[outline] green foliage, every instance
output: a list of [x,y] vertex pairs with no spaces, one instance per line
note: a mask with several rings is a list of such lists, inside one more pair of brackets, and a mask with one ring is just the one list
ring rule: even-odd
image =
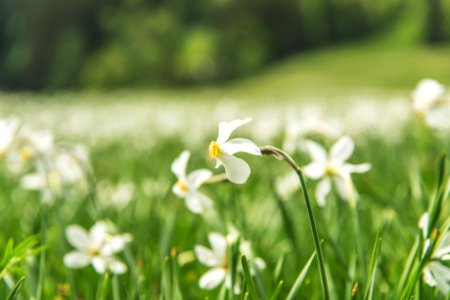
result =
[[[297,1],[293,0],[281,1],[263,0],[240,1],[234,0],[198,1],[194,4],[190,1],[183,0],[162,2],[158,1],[70,1],[44,0],[37,6],[33,0],[5,0],[0,3],[0,88],[26,89],[136,86],[162,84],[178,84],[212,82],[233,78],[253,73],[269,63],[297,52],[349,40],[364,38],[369,34],[380,32],[390,25],[400,15],[402,0],[367,2],[348,0]],[[440,36],[444,37],[447,19],[444,11],[438,28],[443,28]]]

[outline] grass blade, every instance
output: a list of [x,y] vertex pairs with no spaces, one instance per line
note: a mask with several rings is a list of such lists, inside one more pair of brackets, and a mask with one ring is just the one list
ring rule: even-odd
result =
[[248,290],[251,296],[254,300],[258,299],[257,293],[254,285],[247,259],[245,255],[243,255],[241,256],[241,260],[244,276]]
[[291,300],[296,299],[296,296],[303,282],[310,267],[312,262],[316,256],[316,252],[314,252],[310,257],[309,259],[299,274],[294,284],[289,292],[287,298],[286,296],[286,300]]
[[271,300],[277,300],[280,293],[284,284],[283,280],[280,280],[276,289],[272,295],[270,299]]
[[17,299],[17,298],[22,287],[24,283],[25,279],[25,277],[21,277],[20,279],[13,290],[8,297],[7,300],[13,300]]
[[370,273],[368,277],[368,282],[365,293],[364,299],[367,300],[372,300],[373,298],[373,294],[375,281],[376,277],[376,273],[378,266],[379,257],[379,253],[381,246],[381,241],[380,232],[378,232],[373,250],[370,267]]

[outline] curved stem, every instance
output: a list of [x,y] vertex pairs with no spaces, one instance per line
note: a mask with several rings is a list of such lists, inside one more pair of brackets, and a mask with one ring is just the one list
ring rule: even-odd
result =
[[320,272],[320,276],[324,295],[324,299],[328,300],[330,298],[328,288],[327,278],[326,276],[324,260],[319,237],[314,217],[309,197],[306,186],[305,180],[302,172],[300,168],[290,156],[282,150],[272,146],[261,146],[260,149],[262,154],[266,155],[270,155],[275,157],[280,160],[284,161],[291,166],[291,167],[297,174],[299,178],[302,188],[303,192],[308,215],[313,237],[314,242],[317,254],[317,258]]

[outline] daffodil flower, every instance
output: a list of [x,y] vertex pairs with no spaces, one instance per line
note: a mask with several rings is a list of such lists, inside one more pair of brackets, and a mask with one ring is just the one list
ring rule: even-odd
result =
[[[194,249],[197,259],[204,265],[211,268],[211,269],[201,276],[199,283],[200,288],[205,289],[213,289],[225,281],[226,288],[231,288],[231,277],[229,265],[230,260],[228,248],[232,238],[228,238],[221,234],[216,232],[213,232],[208,235],[208,239],[211,246],[211,250],[201,245],[196,245]],[[260,269],[264,269],[266,265],[262,259],[258,257],[253,257],[253,253],[251,251],[251,245],[249,241],[243,240],[240,244],[239,251],[249,259],[251,263],[251,271],[254,272],[254,266]],[[234,292],[236,293],[240,292],[238,286],[234,286]]]
[[305,149],[309,154],[313,161],[302,169],[305,175],[312,179],[321,179],[316,188],[316,197],[319,205],[324,206],[326,202],[326,196],[329,194],[333,181],[338,193],[342,199],[350,201],[356,201],[358,196],[351,179],[351,173],[364,173],[370,170],[371,164],[365,163],[356,165],[345,162],[352,154],[354,150],[354,143],[351,137],[347,136],[343,136],[333,145],[329,153],[320,145],[310,140],[304,142],[303,145]]
[[[437,286],[444,295],[448,295],[450,292],[450,268],[446,266],[443,262],[450,260],[450,232],[446,231],[443,236],[439,241],[438,239],[439,244],[435,246],[432,256],[431,260],[427,263],[423,270],[424,280],[427,284],[433,287]],[[428,213],[424,213],[420,219],[419,226],[423,232],[424,238],[427,238],[428,234],[428,227],[429,217]],[[429,239],[426,239],[424,245],[424,251],[425,253],[431,243]]]
[[172,172],[176,175],[178,180],[173,187],[172,191],[181,198],[185,199],[186,206],[194,213],[202,213],[204,209],[211,206],[213,202],[209,197],[198,191],[199,187],[206,181],[212,177],[212,172],[208,170],[204,169],[197,170],[192,172],[187,176],[186,173],[187,164],[190,157],[190,152],[186,150],[181,153],[173,162],[171,168]]
[[64,263],[67,267],[76,269],[86,267],[91,263],[97,273],[104,273],[108,270],[116,274],[121,274],[127,271],[127,266],[121,261],[114,257],[115,254],[123,250],[127,244],[132,240],[130,234],[116,235],[112,233],[113,229],[109,224],[99,221],[88,232],[79,225],[71,225],[66,228],[66,236],[70,244],[77,249],[70,252],[64,256]]
[[21,180],[21,185],[23,189],[40,191],[42,200],[45,203],[51,203],[54,199],[55,196],[60,196],[62,193],[65,187],[83,183],[84,176],[84,172],[80,163],[82,157],[78,158],[78,155],[75,150],[74,152],[65,152],[53,153],[51,154],[45,164],[43,160],[36,161],[36,170],[35,172],[24,175]]
[[423,79],[418,84],[416,88],[412,93],[411,96],[413,100],[413,109],[420,117],[424,118],[426,122],[430,127],[437,128],[450,128],[450,99],[445,97],[445,87],[434,79]]
[[230,181],[237,184],[242,184],[246,182],[250,174],[250,168],[247,163],[243,160],[234,156],[235,153],[244,152],[254,155],[262,155],[257,145],[248,139],[236,138],[229,140],[231,134],[234,130],[243,125],[248,123],[253,119],[247,118],[243,120],[239,119],[229,122],[219,122],[219,131],[217,139],[209,144],[209,157],[216,160],[216,169],[223,164],[227,176]]

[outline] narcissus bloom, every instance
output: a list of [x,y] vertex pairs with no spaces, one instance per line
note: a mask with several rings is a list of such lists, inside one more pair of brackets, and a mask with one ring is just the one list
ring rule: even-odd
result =
[[237,184],[244,184],[250,175],[250,168],[247,163],[243,160],[234,156],[235,153],[244,152],[254,155],[261,155],[260,150],[256,144],[247,139],[239,138],[229,139],[232,132],[239,127],[252,121],[250,117],[243,120],[239,119],[229,122],[219,122],[219,131],[217,139],[209,144],[209,157],[216,160],[216,169],[223,164],[227,176],[230,181]]
[[114,257],[115,254],[123,250],[127,244],[132,240],[131,235],[127,234],[118,235],[114,233],[115,229],[112,225],[102,221],[98,221],[88,232],[79,225],[71,225],[66,228],[66,236],[70,244],[77,249],[69,253],[64,256],[64,264],[69,268],[82,268],[92,264],[97,273],[104,273],[108,270],[116,274],[121,274],[127,271],[127,266],[121,261]]
[[416,88],[412,93],[411,96],[413,100],[413,109],[419,116],[424,118],[426,122],[430,127],[437,128],[450,128],[450,99],[444,95],[445,89],[443,85],[432,79],[423,79],[418,84]]
[[[233,242],[233,238],[228,238],[218,232],[213,232],[208,235],[208,239],[212,249],[209,249],[200,245],[195,246],[194,250],[198,260],[204,265],[211,268],[211,269],[201,276],[199,283],[200,288],[205,289],[213,289],[225,281],[226,287],[231,288],[231,283],[229,248],[230,243]],[[249,241],[243,240],[240,244],[239,251],[247,257],[250,261],[251,272],[254,272],[255,268],[264,269],[266,265],[262,259],[258,257],[254,257],[251,249],[251,245]],[[235,292],[239,292],[237,285],[234,289]],[[238,272],[242,270],[238,268]]]
[[206,181],[212,177],[212,172],[205,169],[201,169],[191,172],[188,176],[186,173],[187,164],[190,156],[190,152],[186,150],[181,153],[173,162],[171,168],[172,172],[176,175],[178,180],[172,189],[175,194],[181,198],[185,199],[186,206],[194,213],[202,213],[204,209],[211,206],[213,202],[209,197],[198,191],[199,187]]
[[[435,287],[436,285],[444,295],[448,295],[450,292],[450,268],[443,263],[450,260],[450,232],[446,231],[443,235],[441,239],[438,239],[438,243],[435,247],[432,256],[431,260],[428,262],[423,270],[424,277],[424,281],[429,285]],[[422,215],[420,220],[419,225],[423,232],[424,238],[427,238],[428,234],[428,227],[429,217],[428,212]],[[424,245],[424,252],[427,250],[431,243],[429,239],[426,239]]]
[[351,173],[363,173],[370,170],[371,165],[367,163],[355,165],[345,162],[352,154],[354,150],[354,143],[351,137],[347,136],[343,136],[333,145],[329,153],[320,145],[310,140],[304,142],[303,146],[309,154],[313,161],[309,164],[303,167],[303,171],[306,176],[312,179],[321,179],[316,189],[316,196],[319,206],[325,205],[325,200],[330,191],[333,182],[341,199],[352,201],[356,201],[358,196],[351,180]]

